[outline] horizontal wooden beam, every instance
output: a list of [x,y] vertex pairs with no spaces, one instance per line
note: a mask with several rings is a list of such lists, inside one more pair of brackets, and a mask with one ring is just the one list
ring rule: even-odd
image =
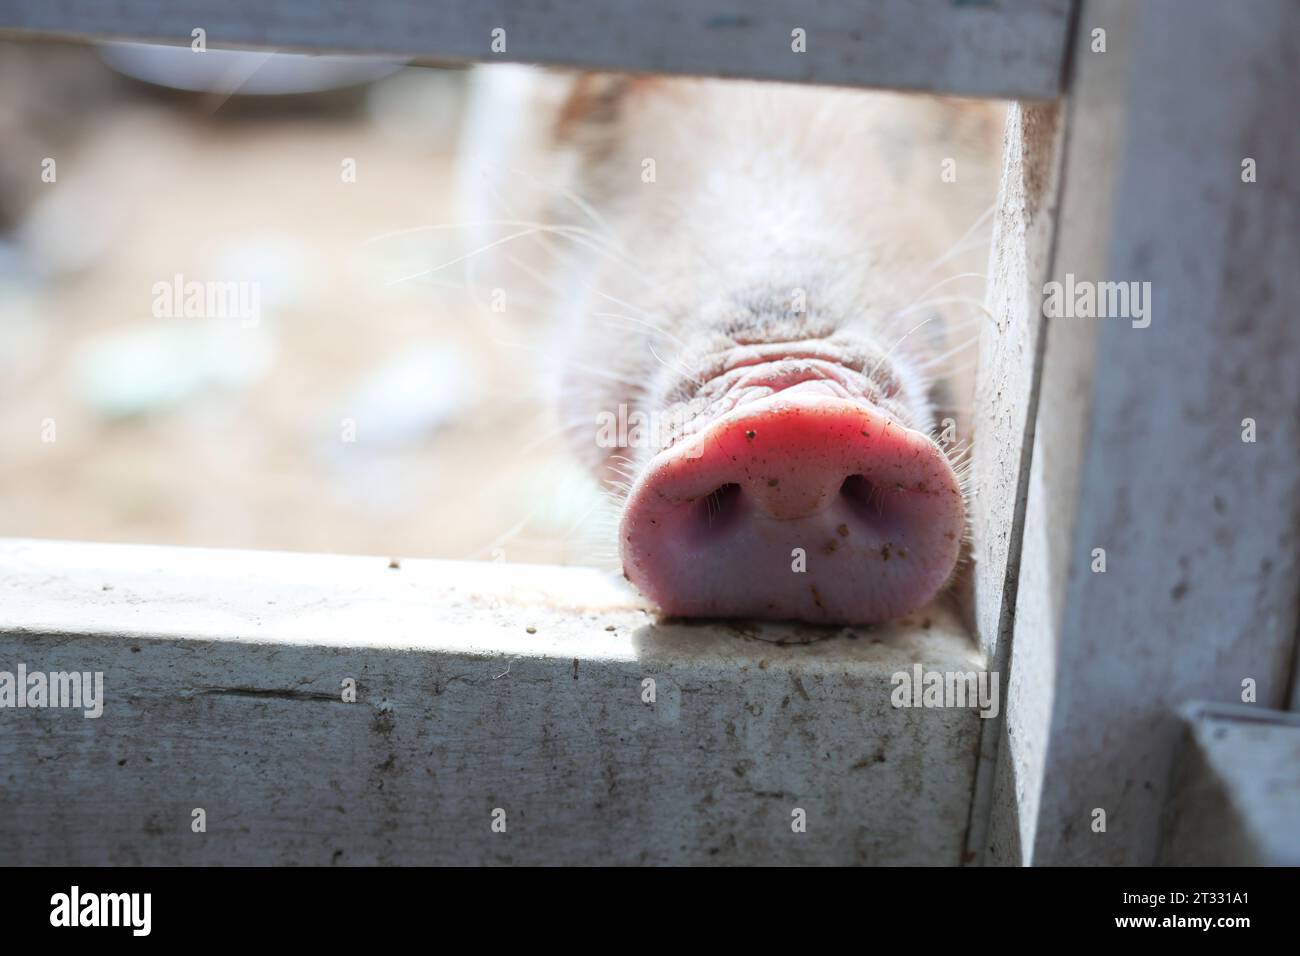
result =
[[[317,0],[0,0],[0,33],[82,40],[117,39],[190,44],[192,31],[202,27],[210,47],[389,55],[438,62],[510,61],[650,73],[706,75],[911,90],[986,97],[1054,98],[1060,95],[1072,0],[858,0],[660,0],[652,5],[630,0],[386,0],[370,3]],[[794,31],[803,31],[806,52],[794,52]]]
[[[895,708],[893,674],[912,671],[978,672],[983,660],[950,611],[936,607],[899,624],[857,631],[765,624],[659,622],[614,577],[592,569],[30,541],[0,540],[0,704],[6,672],[103,674],[98,717],[79,707],[0,707],[0,864],[657,863],[959,863],[981,720],[970,707]],[[201,809],[206,831],[192,829]]]

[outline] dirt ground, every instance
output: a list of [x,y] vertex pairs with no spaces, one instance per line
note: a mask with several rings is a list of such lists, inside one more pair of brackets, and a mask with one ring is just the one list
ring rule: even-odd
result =
[[[10,70],[0,75],[5,161],[0,187],[9,228],[0,247],[0,535],[107,541],[521,561],[600,563],[588,525],[598,498],[555,439],[536,385],[537,354],[503,349],[452,271],[431,280],[393,281],[466,251],[457,230],[403,231],[452,221],[457,77],[424,78],[444,116],[422,115],[419,97],[397,98],[384,122],[376,119],[373,91],[352,92],[303,109],[170,95],[133,83],[96,86],[93,108],[32,107],[41,91]],[[155,316],[156,284],[177,275],[200,280],[255,279],[260,285],[260,321]],[[409,423],[391,397],[423,369],[432,369],[430,387],[441,399],[414,402],[420,413]],[[41,160],[57,159],[57,181],[41,181]],[[404,123],[429,135],[400,136],[402,102],[411,106]],[[83,49],[67,56],[99,77]],[[339,172],[347,159],[355,160],[355,183]]]

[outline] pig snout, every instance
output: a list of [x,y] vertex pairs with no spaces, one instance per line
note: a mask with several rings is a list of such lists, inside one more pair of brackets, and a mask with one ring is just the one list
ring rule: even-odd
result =
[[945,587],[959,558],[965,526],[965,506],[960,483],[945,454],[927,436],[900,423],[879,405],[825,381],[801,381],[790,387],[762,390],[650,458],[631,488],[620,522],[620,550],[626,577],[668,615],[702,617],[746,616],[863,625],[903,615],[925,604]]
[[951,293],[948,283],[980,276],[956,264],[981,254],[964,244],[981,227],[996,178],[967,178],[959,195],[911,157],[961,149],[975,171],[996,149],[998,125],[955,105],[865,93],[739,82],[592,75],[576,82],[547,141],[558,149],[553,172],[575,187],[545,207],[579,248],[558,258],[564,270],[555,288],[558,410],[575,449],[620,508],[617,546],[626,578],[669,617],[759,617],[856,626],[906,616],[935,598],[951,581],[967,541],[963,479],[929,432],[943,421],[946,444],[957,441],[965,389],[951,360],[968,348],[948,335],[967,332],[962,308],[978,301]]

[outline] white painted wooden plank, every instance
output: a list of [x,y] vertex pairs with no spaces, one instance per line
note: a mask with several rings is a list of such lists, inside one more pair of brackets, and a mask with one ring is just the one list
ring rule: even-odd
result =
[[[103,671],[105,704],[97,720],[68,709],[0,710],[0,864],[235,863],[956,863],[961,855],[980,719],[968,708],[895,709],[892,676],[919,663],[932,670],[972,671],[983,661],[951,612],[935,607],[900,625],[837,633],[797,625],[657,623],[619,582],[595,570],[466,563],[351,557],[0,540],[0,671]],[[356,703],[342,701],[340,682],[351,676],[359,684]],[[207,833],[190,832],[193,809],[206,811]],[[493,809],[506,810],[506,833],[491,832]],[[806,833],[790,827],[796,807],[807,812]],[[655,680],[655,704],[643,703],[646,679]]]
[[975,416],[978,430],[973,453],[975,499],[972,508],[975,570],[975,618],[983,649],[992,658],[1002,633],[1009,625],[1009,603],[1014,606],[1019,523],[1023,510],[1029,456],[1024,437],[1032,439],[1034,391],[1039,354],[1043,285],[1049,276],[1057,198],[1060,155],[1060,110],[1057,104],[1012,104],[1008,112],[1003,166],[989,267],[988,306],[991,320],[980,327]]
[[1186,734],[1166,810],[1160,860],[1163,865],[1271,865],[1300,866],[1300,715],[1243,705],[1234,706],[1195,704],[1185,707]]
[[[47,0],[0,0],[0,32],[69,38],[118,38],[189,44],[192,29],[204,28],[210,46],[396,55],[443,61],[511,61],[642,72],[729,76],[1004,97],[1053,98],[1059,95],[1071,0],[1008,0],[999,3],[950,0],[874,0],[849,4],[838,0],[661,0],[650,6],[633,0],[499,0],[467,3],[462,0],[388,0],[366,4],[335,0]],[[792,51],[792,30],[805,30],[807,52]],[[494,29],[505,29],[505,51],[495,53],[491,46]]]
[[[1262,707],[1285,705],[1300,595],[1300,332],[1291,306],[1300,296],[1300,190],[1292,171],[1300,148],[1293,105],[1300,100],[1300,75],[1292,67],[1300,6],[1280,0],[1241,7],[1210,2],[1088,0],[1081,9],[1069,105],[1054,279],[1151,282],[1153,307],[1149,328],[1135,328],[1132,319],[1050,318],[1023,543],[1008,692],[1008,737],[1001,750],[988,848],[991,859],[1004,862],[1141,864],[1154,862],[1169,775],[1180,731],[1174,710],[1188,700],[1238,701],[1249,678]],[[1106,30],[1107,53],[1091,52],[1092,30]],[[1257,163],[1258,182],[1242,182],[1242,165],[1248,157]],[[1242,442],[1243,418],[1256,422],[1257,442]],[[1106,573],[1092,571],[1097,548],[1105,549]],[[1106,831],[1094,830],[1098,810],[1105,811]]]
[[[1019,563],[1041,360],[1042,289],[1050,270],[1061,157],[1061,111],[1058,104],[1014,104],[1008,109],[1003,166],[989,267],[988,304],[991,320],[981,326],[974,422],[978,423],[973,456],[974,497],[972,509],[975,629],[991,670],[1007,676],[1011,631],[1020,570]],[[981,750],[971,817],[969,857],[978,860],[982,855],[1005,714],[982,725]]]

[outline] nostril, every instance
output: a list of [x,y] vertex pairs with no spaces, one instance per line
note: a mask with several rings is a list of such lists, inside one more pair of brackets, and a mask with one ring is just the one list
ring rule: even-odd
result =
[[857,506],[865,508],[873,504],[874,500],[878,498],[878,492],[875,486],[861,474],[855,474],[845,478],[839,493]]
[[741,500],[741,487],[735,483],[729,483],[721,486],[696,501],[693,505],[691,528],[694,536],[698,539],[714,536],[726,530],[734,524],[740,510]]
[[903,530],[904,519],[892,505],[890,499],[881,487],[859,473],[846,478],[841,487],[840,494],[850,507],[853,513],[871,527],[882,533],[893,534]]

